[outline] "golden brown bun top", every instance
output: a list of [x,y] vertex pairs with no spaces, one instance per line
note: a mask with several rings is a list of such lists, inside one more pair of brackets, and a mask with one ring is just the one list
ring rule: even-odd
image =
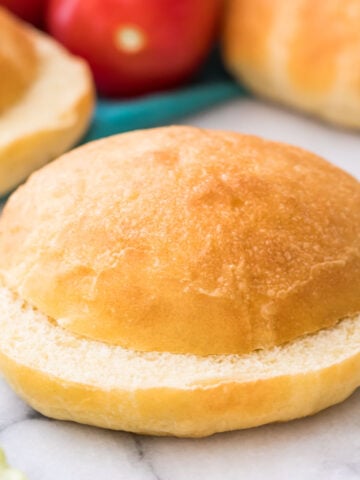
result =
[[197,353],[201,354],[243,352],[279,344],[330,325],[360,311],[360,185],[354,178],[318,157],[301,149],[244,135],[185,127],[172,127],[129,133],[95,142],[75,150],[38,172],[10,198],[0,222],[0,271],[11,288],[66,329],[87,337],[139,350]]
[[223,51],[225,62],[230,70],[241,82],[256,92],[273,100],[277,100],[320,116],[328,120],[348,126],[359,128],[360,124],[360,0],[227,0],[226,5],[223,40]]
[[24,24],[16,19],[5,9],[0,7],[0,112],[17,101],[26,90],[33,80],[36,74],[37,68],[37,58],[35,50],[28,31]]
[[[227,13],[225,25],[225,54],[230,64],[242,63],[244,67],[256,70],[262,75],[273,68],[281,58],[284,71],[277,72],[278,76],[286,77],[298,92],[317,94],[334,91],[335,86],[342,87],[341,82],[348,82],[348,89],[355,88],[359,94],[360,70],[359,65],[356,61],[360,54],[360,0],[329,0],[323,1],[303,0],[271,0],[229,0],[227,7]],[[340,71],[342,66],[350,67],[344,72]]]

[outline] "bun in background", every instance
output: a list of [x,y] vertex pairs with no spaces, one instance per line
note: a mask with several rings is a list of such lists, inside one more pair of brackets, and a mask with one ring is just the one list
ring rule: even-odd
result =
[[360,0],[332,0],[322,1],[302,0],[229,0],[227,4],[224,23],[223,54],[227,66],[237,79],[255,93],[267,98],[301,110],[335,124],[352,128],[360,128],[360,66],[358,60],[360,56]]
[[0,7],[0,196],[4,195],[23,181],[30,173],[56,157],[74,145],[86,130],[92,113],[94,100],[93,83],[88,68],[84,62],[66,52],[60,45],[45,34],[36,30],[12,16],[6,9]]

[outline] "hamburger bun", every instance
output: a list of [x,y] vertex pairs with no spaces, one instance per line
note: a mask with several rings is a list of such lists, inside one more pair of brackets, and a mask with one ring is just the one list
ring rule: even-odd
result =
[[92,113],[94,100],[93,84],[88,68],[84,62],[66,52],[60,45],[45,34],[34,29],[14,17],[5,9],[0,7],[0,196],[4,195],[24,180],[33,171],[58,156],[78,141],[87,128]]
[[360,129],[360,65],[358,60],[360,56],[360,0],[330,0],[324,1],[302,0],[228,0],[224,20],[223,53],[225,63],[237,79],[255,93],[267,98],[301,110],[322,119],[341,126]]
[[0,367],[13,388],[38,411],[49,416],[110,428],[162,435],[197,436],[301,417],[343,400],[360,384],[360,184],[354,178],[320,158],[301,149],[244,135],[185,127],[170,127],[129,133],[94,142],[70,152],[33,175],[8,201],[0,221]]

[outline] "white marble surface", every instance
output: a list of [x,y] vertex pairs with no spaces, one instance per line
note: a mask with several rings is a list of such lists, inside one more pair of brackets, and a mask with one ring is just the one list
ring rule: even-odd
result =
[[[120,432],[111,432],[69,423],[48,420],[32,411],[13,394],[4,382],[0,379],[0,443],[5,449],[11,462],[28,474],[29,480],[219,480],[225,479],[268,480],[347,480],[360,479],[360,392],[356,392],[352,397],[341,405],[333,407],[313,417],[285,424],[272,425],[251,430],[217,435],[207,439],[195,440],[143,437]],[[360,178],[360,135],[339,131],[272,106],[248,99],[240,99],[208,112],[188,119],[186,123],[207,127],[228,129],[258,134],[268,138],[294,143],[317,152]]]

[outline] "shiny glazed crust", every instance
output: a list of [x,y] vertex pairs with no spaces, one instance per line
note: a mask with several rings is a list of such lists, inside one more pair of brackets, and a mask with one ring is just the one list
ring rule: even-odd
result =
[[229,68],[237,78],[255,92],[269,98],[303,110],[327,120],[348,127],[360,128],[360,66],[358,60],[360,53],[360,0],[332,0],[315,2],[311,0],[228,0],[225,18],[223,45],[224,58]]
[[250,136],[185,127],[174,127],[129,133],[95,142],[71,152],[37,173],[10,198],[0,221],[0,269],[9,287],[65,329],[82,336],[136,350],[204,354],[243,353],[280,344],[331,325],[360,311],[360,186],[355,179],[316,156],[300,149]]

